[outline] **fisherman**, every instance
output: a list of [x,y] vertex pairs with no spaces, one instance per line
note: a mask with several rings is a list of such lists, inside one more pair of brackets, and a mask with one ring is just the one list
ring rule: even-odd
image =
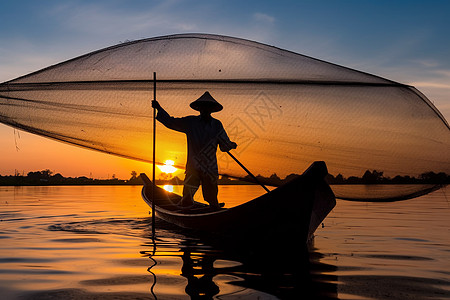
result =
[[223,109],[223,106],[212,97],[209,92],[205,92],[202,96],[190,104],[191,108],[200,112],[199,116],[188,116],[179,118],[171,117],[161,106],[156,100],[152,100],[152,107],[158,110],[158,114],[156,119],[169,129],[185,133],[187,137],[187,160],[182,200],[178,204],[185,208],[191,208],[194,204],[193,197],[201,183],[204,200],[209,203],[210,207],[215,210],[219,209],[218,196],[218,170],[216,153],[218,145],[222,152],[226,152],[232,149],[236,149],[237,144],[231,141],[225,131],[221,122],[211,116],[211,113],[217,112]]

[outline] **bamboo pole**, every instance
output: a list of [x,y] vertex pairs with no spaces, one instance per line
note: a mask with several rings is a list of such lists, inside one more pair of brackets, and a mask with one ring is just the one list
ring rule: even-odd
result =
[[263,184],[257,179],[257,177],[252,174],[237,158],[232,154],[228,151],[227,152],[233,160],[234,159],[237,164],[241,167],[252,177],[254,181],[264,188],[267,191],[265,192],[270,192],[270,190]]
[[[153,183],[152,192],[152,232],[153,240],[155,237],[155,228],[156,226],[155,221],[156,223],[155,216],[155,194],[156,186],[155,177],[156,177],[155,173],[156,169],[155,170],[156,164],[156,108],[153,108],[153,156],[152,163],[153,161],[153,166],[152,185]],[[153,100],[156,100],[156,72],[154,72],[153,75]]]

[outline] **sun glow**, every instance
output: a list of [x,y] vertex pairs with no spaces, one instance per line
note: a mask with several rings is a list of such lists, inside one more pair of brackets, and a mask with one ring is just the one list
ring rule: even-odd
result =
[[162,166],[158,166],[158,167],[162,172],[167,174],[171,174],[178,170],[175,166],[174,168],[174,161],[170,160],[166,160]]
[[173,192],[174,190],[174,189],[173,185],[165,185],[164,184],[163,189],[169,192]]

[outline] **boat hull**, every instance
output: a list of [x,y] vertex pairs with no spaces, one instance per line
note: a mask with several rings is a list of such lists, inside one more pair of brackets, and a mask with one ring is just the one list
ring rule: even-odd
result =
[[[217,234],[236,236],[260,235],[265,236],[295,235],[301,240],[307,241],[312,237],[315,230],[335,205],[335,196],[331,189],[324,179],[327,172],[325,162],[315,162],[302,175],[286,184],[250,201],[235,207],[214,211],[210,211],[209,207],[197,204],[199,208],[190,210],[182,210],[176,204],[181,198],[180,196],[156,187],[154,195],[155,199],[155,213],[157,217],[180,227]],[[147,205],[152,206],[153,184],[145,174],[140,174],[144,181],[144,186],[142,190],[142,196]]]

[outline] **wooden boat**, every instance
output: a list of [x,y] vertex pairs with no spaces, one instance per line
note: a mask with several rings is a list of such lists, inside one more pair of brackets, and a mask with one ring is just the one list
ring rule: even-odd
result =
[[312,237],[314,232],[333,208],[336,203],[334,194],[324,178],[328,173],[327,168],[324,162],[314,162],[304,173],[293,180],[261,196],[235,207],[221,209],[213,212],[208,205],[196,202],[194,207],[190,209],[183,209],[176,204],[181,200],[181,196],[156,187],[153,200],[152,195],[153,184],[145,174],[141,174],[144,184],[142,191],[142,196],[145,202],[151,207],[154,200],[156,217],[184,228],[192,229],[217,234],[236,236],[260,235],[265,236],[278,236],[284,234],[297,237],[297,241],[302,240],[306,242]]

